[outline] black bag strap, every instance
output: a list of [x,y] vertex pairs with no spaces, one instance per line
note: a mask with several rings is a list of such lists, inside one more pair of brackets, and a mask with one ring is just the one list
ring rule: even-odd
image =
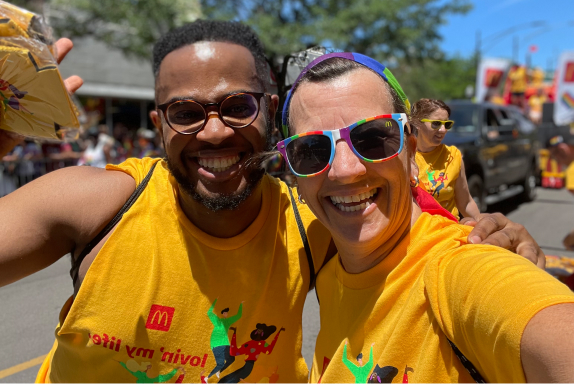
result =
[[70,272],[71,278],[72,276],[74,287],[78,279],[80,265],[85,258],[102,239],[114,228],[124,215],[133,205],[143,192],[152,176],[154,170],[159,161],[154,163],[148,173],[116,215],[114,217],[86,246],[80,254],[75,260],[72,260],[72,267]]
[[302,220],[295,200],[292,191],[290,187],[288,187],[289,192],[292,205],[295,217],[300,234],[304,247],[310,271],[310,276],[309,291],[313,288],[315,281],[315,269],[311,251],[308,240]]
[[454,352],[461,362],[462,364],[467,370],[475,382],[480,383],[487,383],[482,376],[474,366],[463,354],[456,346],[454,343],[447,338],[447,340]]

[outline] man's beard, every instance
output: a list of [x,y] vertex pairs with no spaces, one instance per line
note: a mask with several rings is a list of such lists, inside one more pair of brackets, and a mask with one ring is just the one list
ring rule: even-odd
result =
[[[188,195],[211,211],[216,212],[222,210],[233,210],[239,207],[253,192],[257,187],[266,172],[262,165],[263,160],[267,157],[268,153],[264,152],[261,154],[254,153],[245,161],[243,166],[245,167],[244,176],[246,180],[246,185],[242,190],[229,194],[223,194],[221,193],[214,197],[204,196],[198,192],[196,186],[186,177],[182,171],[175,166],[168,156],[166,150],[166,162],[169,170],[176,180],[179,185],[180,190]],[[273,123],[268,114],[266,117],[266,142],[265,147],[267,152],[271,143],[271,134],[273,127]],[[181,164],[185,163],[182,158]]]

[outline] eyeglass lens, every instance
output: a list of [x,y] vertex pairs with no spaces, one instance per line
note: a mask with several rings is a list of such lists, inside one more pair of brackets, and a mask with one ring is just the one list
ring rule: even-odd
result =
[[[257,116],[259,107],[257,99],[253,95],[247,94],[237,94],[229,97],[222,101],[220,105],[220,117],[230,126],[236,128],[242,128],[252,123]],[[185,100],[171,104],[167,110],[167,120],[174,129],[180,132],[194,132],[201,129],[207,117],[206,111],[202,105],[191,100]]]
[[[402,133],[397,122],[392,119],[376,119],[358,126],[351,130],[350,134],[351,142],[358,153],[365,158],[371,160],[381,160],[395,155],[400,150],[400,136]],[[320,172],[328,166],[331,155],[332,147],[331,140],[328,136],[320,135],[310,135],[297,138],[289,143],[286,148],[287,157],[291,166],[295,172],[301,175],[308,175]]]

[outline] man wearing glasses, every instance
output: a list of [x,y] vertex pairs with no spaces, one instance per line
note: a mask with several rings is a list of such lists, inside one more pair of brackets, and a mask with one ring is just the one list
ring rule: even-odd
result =
[[[236,323],[240,339],[249,340],[249,330],[270,324],[285,331],[271,354],[260,354],[247,381],[307,382],[308,369],[301,355],[302,335],[301,316],[306,295],[326,257],[334,255],[327,232],[285,184],[265,174],[260,162],[268,149],[279,97],[267,93],[268,73],[263,48],[253,30],[239,23],[199,21],[169,32],[154,46],[154,66],[157,109],[150,114],[163,139],[167,159],[130,159],[117,166],[108,165],[107,170],[76,166],[51,173],[0,199],[0,285],[6,285],[44,268],[68,253],[73,253],[72,275],[75,293],[62,308],[53,348],[39,374],[38,381],[92,382],[122,382],[134,379],[118,362],[132,366],[146,362],[154,365],[154,375],[163,375],[185,365],[186,381],[200,381],[201,373],[217,364],[209,347],[213,325],[205,314],[216,298],[215,312],[246,302],[241,318]],[[496,232],[514,240],[507,247],[531,249],[523,255],[543,263],[543,253],[524,229],[497,215],[481,222],[472,236]],[[237,360],[219,374],[224,376],[242,367]],[[217,382],[215,374],[208,381]]]

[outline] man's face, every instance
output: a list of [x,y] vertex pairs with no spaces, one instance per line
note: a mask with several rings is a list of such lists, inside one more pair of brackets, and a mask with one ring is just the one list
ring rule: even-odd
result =
[[222,316],[225,318],[229,317],[228,316],[228,312],[223,312]]
[[[153,111],[150,116],[162,134],[169,168],[183,191],[213,211],[224,209],[234,209],[249,196],[265,172],[253,158],[267,149],[268,141],[269,124],[272,124],[277,104],[277,96],[261,98],[259,115],[252,124],[244,128],[234,129],[224,124],[219,117],[217,107],[211,107],[207,109],[208,118],[204,128],[199,132],[189,135],[179,134],[170,128],[162,112]],[[231,43],[217,42],[199,42],[178,49],[167,55],[161,65],[156,81],[156,103],[161,104],[183,98],[190,99],[204,104],[217,103],[230,94],[247,91],[256,92],[265,92],[257,76],[254,57],[245,47]]]

